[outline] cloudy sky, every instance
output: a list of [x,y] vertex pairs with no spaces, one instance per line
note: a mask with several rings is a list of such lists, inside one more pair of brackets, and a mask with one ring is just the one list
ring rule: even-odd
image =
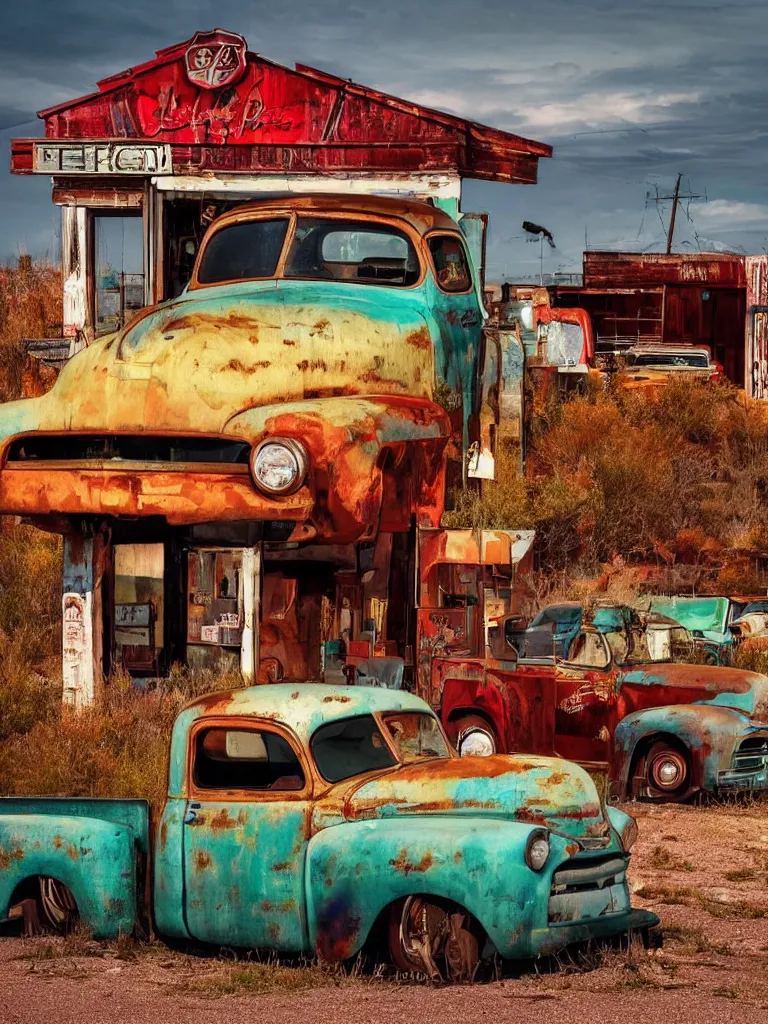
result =
[[151,58],[155,49],[189,38],[195,31],[219,26],[243,33],[252,49],[285,64],[306,63],[400,96],[553,144],[554,159],[540,162],[539,185],[526,187],[470,182],[465,187],[464,208],[491,213],[489,276],[522,279],[539,271],[539,245],[527,243],[519,225],[527,218],[551,229],[558,247],[544,252],[544,272],[579,270],[585,237],[590,248],[659,249],[671,207],[653,198],[669,194],[680,171],[685,190],[701,196],[678,218],[677,249],[768,250],[768,121],[766,117],[768,9],[766,0],[444,0],[193,0],[19,0],[0,5],[0,262],[23,252],[58,255],[58,220],[47,180],[8,175],[10,138],[40,134],[34,111],[94,90],[95,80]]

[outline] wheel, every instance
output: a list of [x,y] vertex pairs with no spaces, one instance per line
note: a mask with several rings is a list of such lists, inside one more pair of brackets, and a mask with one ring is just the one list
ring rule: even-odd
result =
[[647,785],[650,797],[657,799],[679,800],[687,793],[690,783],[690,765],[688,756],[684,749],[666,741],[659,741],[650,748],[645,760]]
[[399,901],[391,907],[388,932],[390,954],[395,965],[402,971],[423,973],[433,981],[449,981],[454,983],[471,982],[474,978],[480,961],[478,936],[471,926],[469,915],[456,905],[431,900],[427,897],[411,896]]
[[458,720],[454,726],[456,734],[456,748],[460,756],[489,756],[495,754],[498,749],[498,744],[493,727],[488,724],[486,720],[479,716],[467,716]]
[[38,878],[39,886],[39,894],[37,900],[37,921],[43,931],[52,932],[56,934],[66,934],[70,932],[78,920],[78,914],[77,905],[71,892],[67,886],[55,879],[47,877]]

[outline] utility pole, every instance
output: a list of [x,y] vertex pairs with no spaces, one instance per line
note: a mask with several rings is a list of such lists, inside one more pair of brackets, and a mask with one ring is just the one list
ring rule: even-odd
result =
[[676,216],[679,199],[680,187],[682,176],[679,172],[677,178],[674,192],[672,209],[667,237],[666,254],[671,253],[676,218]]
[[[672,207],[669,226],[667,231],[666,254],[670,254],[672,250],[677,210],[681,200],[689,200],[706,199],[706,195],[693,194],[690,191],[681,195],[681,183],[683,175],[678,173],[673,195],[662,196],[658,194],[658,186],[656,189],[655,201],[657,205],[663,202],[672,200]],[[646,203],[651,196],[648,193]]]

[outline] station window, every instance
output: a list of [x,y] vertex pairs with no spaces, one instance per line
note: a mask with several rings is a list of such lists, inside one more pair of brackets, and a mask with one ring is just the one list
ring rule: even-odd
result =
[[459,239],[452,235],[434,235],[429,238],[429,246],[433,261],[438,282],[442,290],[448,292],[466,292],[471,286],[472,282],[471,275],[465,251],[463,245]]
[[188,602],[187,637],[188,643],[226,647],[240,647],[242,634],[242,617],[240,586],[242,555],[240,550],[197,549],[188,553]]
[[164,545],[156,544],[120,544],[115,546],[114,565],[114,636],[116,663],[134,676],[156,677],[160,671],[160,660],[164,639]]
[[128,215],[100,215],[94,216],[95,307],[95,332],[97,336],[108,334],[121,329],[144,304],[143,220],[140,214]]

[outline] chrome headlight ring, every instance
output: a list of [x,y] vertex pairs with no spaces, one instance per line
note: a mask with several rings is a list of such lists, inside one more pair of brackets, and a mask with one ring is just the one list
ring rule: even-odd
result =
[[263,440],[253,449],[250,459],[251,475],[256,486],[265,494],[280,496],[292,494],[300,488],[304,482],[309,468],[309,458],[306,450],[301,443],[292,438],[271,437]]

